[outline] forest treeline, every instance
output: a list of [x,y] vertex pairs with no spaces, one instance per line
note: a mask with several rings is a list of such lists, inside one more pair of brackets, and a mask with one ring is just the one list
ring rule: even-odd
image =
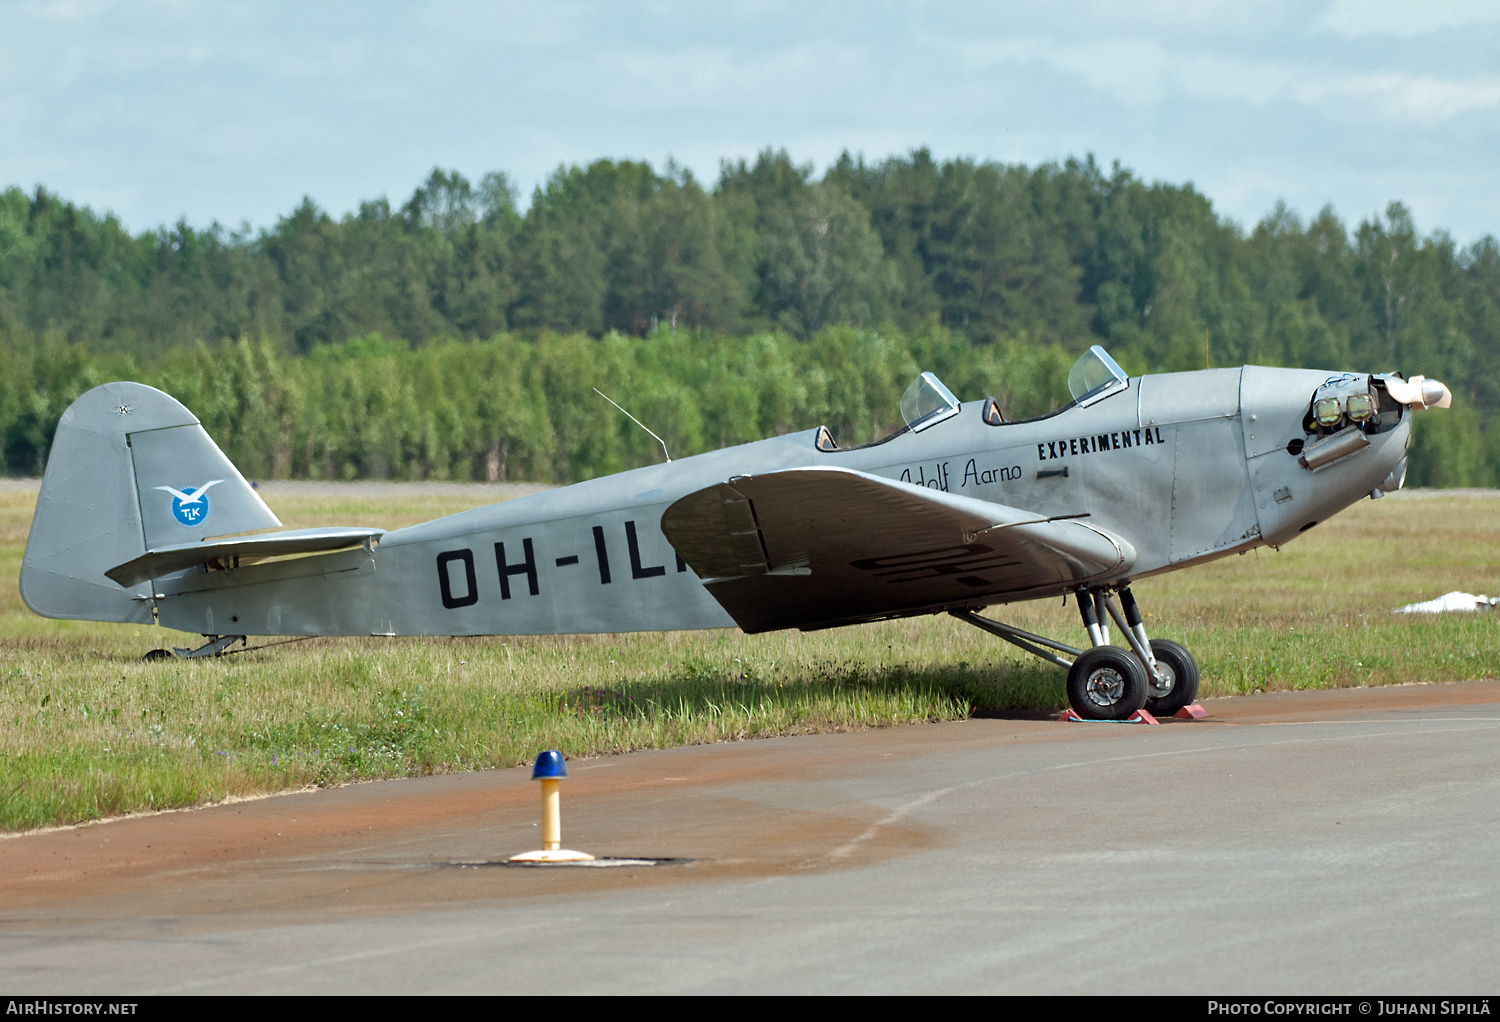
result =
[[1067,400],[1066,376],[1073,358],[1059,348],[1002,342],[976,350],[968,340],[940,328],[904,337],[830,326],[807,342],[772,332],[739,339],[665,330],[642,339],[616,333],[597,339],[581,334],[499,335],[483,341],[445,340],[414,348],[372,336],[320,347],[306,356],[289,355],[268,341],[180,347],[149,367],[124,356],[94,356],[73,345],[45,345],[30,363],[0,362],[0,428],[9,439],[5,455],[13,474],[37,473],[57,419],[79,390],[126,377],[159,387],[191,408],[239,468],[250,478],[372,478],[573,481],[663,460],[661,447],[593,391],[598,386],[658,432],[673,458],[826,423],[844,444],[876,438],[902,426],[898,406],[902,391],[923,367],[934,370],[961,396],[996,395],[1015,416],[1041,413]]
[[1400,203],[1350,229],[1327,208],[1307,221],[1280,206],[1250,230],[1222,217],[1189,185],[1154,184],[1086,160],[1031,167],[935,158],[924,150],[872,164],[844,156],[820,177],[777,151],[724,165],[710,188],[679,168],[608,160],[560,169],[521,206],[505,174],[492,172],[477,183],[438,169],[399,207],[378,198],[337,219],[307,200],[269,229],[175,226],[132,235],[120,222],[40,189],[0,191],[0,428],[7,473],[37,474],[61,409],[92,383],[129,376],[163,387],[191,406],[245,471],[256,476],[580,479],[652,460],[654,444],[591,393],[598,385],[667,437],[674,456],[827,421],[847,441],[865,440],[893,426],[900,389],[921,368],[936,370],[961,397],[1002,396],[1011,415],[1043,411],[1065,397],[1065,368],[1089,343],[1103,343],[1132,373],[1251,363],[1426,373],[1453,386],[1455,409],[1421,420],[1411,480],[1430,485],[1495,485],[1500,478],[1500,249],[1491,237],[1461,248],[1442,230],[1423,235]]

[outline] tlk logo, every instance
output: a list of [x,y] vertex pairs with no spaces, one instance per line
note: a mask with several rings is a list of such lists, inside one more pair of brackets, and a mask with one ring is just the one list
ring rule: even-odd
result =
[[194,490],[188,492],[180,491],[169,486],[158,486],[153,488],[167,492],[173,497],[171,510],[176,520],[184,526],[194,526],[202,524],[209,514],[209,502],[205,493],[213,486],[225,481],[221,479],[208,482]]

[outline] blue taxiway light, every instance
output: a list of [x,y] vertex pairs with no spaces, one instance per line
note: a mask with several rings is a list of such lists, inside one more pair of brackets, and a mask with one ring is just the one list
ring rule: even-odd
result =
[[568,776],[563,755],[557,750],[548,750],[540,753],[535,762],[532,779],[541,780],[547,780],[564,779]]

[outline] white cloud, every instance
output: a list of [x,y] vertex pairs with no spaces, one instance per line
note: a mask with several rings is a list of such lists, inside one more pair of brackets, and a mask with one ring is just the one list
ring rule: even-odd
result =
[[43,2],[32,1],[17,5],[17,12],[22,18],[66,22],[89,22],[106,13],[109,8],[115,5],[115,0],[50,0]]
[[1368,72],[1330,68],[1325,64],[1271,61],[1204,46],[1169,46],[1153,38],[1125,37],[1078,44],[1060,43],[1052,39],[1032,37],[955,44],[963,63],[976,70],[1002,65],[1039,64],[1053,68],[1133,109],[1152,108],[1177,97],[1205,103],[1232,99],[1260,107],[1276,101],[1288,101],[1340,119],[1373,120],[1397,119],[1413,125],[1434,126],[1473,110],[1482,110],[1500,106],[1500,76],[1486,75],[1460,79],[1395,70]]
[[1119,102],[1132,106],[1147,106],[1160,102],[1166,89],[1172,61],[1160,42],[1147,38],[1121,38],[1081,44],[1061,44],[1050,38],[1026,37],[977,41],[957,41],[955,46],[961,61],[971,72],[1008,64],[1042,64],[1076,77],[1098,91],[1110,94]]
[[1339,107],[1344,100],[1357,107],[1356,114],[1369,111],[1371,104],[1377,108],[1374,112],[1420,125],[1436,125],[1470,111],[1500,107],[1500,78],[1490,77],[1459,81],[1398,73],[1375,74],[1354,74],[1333,78],[1312,78],[1299,82],[1291,91],[1295,98],[1310,105]]
[[1154,38],[1125,37],[1080,44],[1061,44],[1049,39],[1033,38],[958,44],[964,63],[976,70],[1001,64],[1041,64],[1070,75],[1128,107],[1152,107],[1175,95],[1198,99],[1235,99],[1259,105],[1282,95],[1302,74],[1290,65],[1258,61],[1199,47],[1169,47]]
[[1443,30],[1500,21],[1500,6],[1492,0],[1422,0],[1416,3],[1409,0],[1334,0],[1315,27],[1338,34],[1354,38],[1375,35],[1407,37],[1429,34]]

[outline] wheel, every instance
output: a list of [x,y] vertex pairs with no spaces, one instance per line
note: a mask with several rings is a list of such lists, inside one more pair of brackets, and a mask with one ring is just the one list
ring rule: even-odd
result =
[[1155,716],[1170,716],[1196,699],[1199,687],[1200,676],[1198,667],[1190,652],[1180,644],[1169,640],[1151,640],[1152,653],[1163,676],[1164,686],[1158,690],[1147,682],[1151,693],[1144,707]]
[[1114,646],[1099,646],[1086,651],[1076,659],[1069,672],[1067,686],[1070,705],[1080,717],[1093,720],[1123,720],[1142,708],[1148,696],[1148,676],[1143,666],[1130,651]]
[[171,658],[173,654],[167,649],[158,648],[150,650],[144,654],[143,660],[148,662],[162,660]]

